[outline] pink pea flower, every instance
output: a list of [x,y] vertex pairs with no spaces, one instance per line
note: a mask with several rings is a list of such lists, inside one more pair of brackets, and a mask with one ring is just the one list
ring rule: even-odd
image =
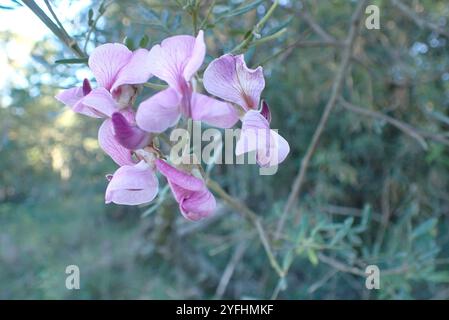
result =
[[289,152],[289,145],[287,141],[275,131],[270,129],[271,114],[265,101],[262,101],[262,108],[261,112],[254,110],[249,110],[244,116],[242,120],[242,128],[240,137],[237,143],[235,152],[237,156],[241,155],[247,152],[256,151],[256,160],[260,167],[270,167],[278,164],[284,161]]
[[127,164],[120,167],[112,176],[106,190],[105,199],[105,203],[113,203],[125,205],[136,205],[150,202],[155,198],[158,192],[158,181],[154,171],[149,164],[148,164],[143,160],[136,164]]
[[275,131],[270,129],[271,114],[268,105],[264,101],[262,107],[259,111],[260,96],[265,86],[262,66],[252,70],[246,66],[243,55],[236,55],[226,54],[212,61],[204,72],[203,81],[205,89],[211,94],[216,96],[226,101],[239,105],[245,113],[242,119],[242,130],[241,135],[236,147],[236,155],[240,155],[247,152],[256,151],[256,158],[259,165],[263,167],[268,167],[276,165],[284,161],[290,150],[288,142]]
[[120,167],[112,176],[106,190],[105,199],[105,203],[113,203],[125,205],[136,205],[150,202],[154,199],[158,192],[158,182],[153,168],[143,160],[136,164],[132,156],[131,150],[135,150],[146,146],[151,138],[150,135],[137,128],[134,124],[134,113],[129,109],[118,112],[114,112],[110,118],[106,119],[100,127],[98,137],[100,146]]
[[[101,148],[119,165],[129,164],[131,160],[131,151],[143,146],[143,142],[148,142],[150,138],[148,134],[139,131],[135,126],[135,114],[130,108],[138,87],[133,86],[146,82],[152,76],[149,66],[148,49],[139,49],[133,52],[121,44],[115,43],[113,44],[105,44],[95,48],[89,58],[88,64],[97,81],[98,88],[92,89],[89,81],[85,79],[82,86],[65,90],[57,95],[56,99],[71,107],[73,111],[95,118],[106,118],[100,127],[98,137]],[[123,118],[116,117],[115,123],[111,117],[119,111]],[[125,123],[130,123],[131,130],[124,129]],[[119,129],[118,136],[114,130]],[[135,144],[138,139],[140,143]]]
[[63,91],[56,96],[58,100],[72,108],[75,112],[87,115],[88,116],[100,118],[110,113],[110,110],[102,110],[101,100],[115,100],[121,109],[130,106],[137,92],[136,85],[144,83],[151,77],[149,54],[148,50],[144,49],[139,49],[133,52],[123,45],[118,43],[109,43],[96,47],[91,54],[88,61],[88,65],[94,76],[99,87],[92,90],[89,80],[85,79],[82,86],[69,89]]
[[111,117],[112,123],[114,130],[114,136],[117,142],[124,147],[130,150],[134,150],[141,149],[149,145],[152,139],[152,136],[139,128],[138,126],[134,124],[134,113],[129,112],[124,114],[123,112],[114,112]]
[[147,131],[160,133],[173,126],[178,122],[181,116],[204,122],[208,124],[223,128],[232,127],[238,120],[238,114],[232,105],[193,91],[191,80],[193,76],[203,63],[206,51],[203,31],[200,31],[197,37],[182,35],[170,37],[162,41],[160,45],[156,45],[149,51],[150,69],[151,73],[168,84],[169,88],[158,93],[141,103],[137,111],[136,120],[139,127]]
[[145,132],[137,127],[135,123],[135,113],[130,108],[118,111],[118,110],[111,114],[111,117],[106,119],[99,128],[98,139],[100,147],[120,166],[128,164],[133,161],[132,156],[132,151],[144,148],[146,146],[150,143],[152,138],[151,134]]
[[216,207],[216,201],[213,195],[207,188],[204,181],[189,174],[181,171],[175,168],[164,161],[156,158],[155,164],[160,173],[166,177],[175,199],[178,202],[180,210],[184,217],[190,220],[195,221],[205,218],[211,215]]

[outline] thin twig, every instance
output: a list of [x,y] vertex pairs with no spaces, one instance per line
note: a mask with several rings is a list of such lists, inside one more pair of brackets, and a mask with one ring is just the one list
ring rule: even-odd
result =
[[[342,55],[341,62],[333,83],[331,94],[325,108],[308,148],[306,153],[301,163],[300,169],[295,179],[288,199],[278,223],[275,235],[275,239],[279,238],[281,234],[288,214],[296,202],[301,190],[309,163],[318,145],[318,143],[327,123],[330,114],[336,104],[341,91],[348,67],[350,65],[353,48],[354,43],[358,33],[358,28],[360,19],[367,0],[363,0],[358,3],[357,7],[352,16],[351,23],[346,42],[345,40],[346,46]],[[298,220],[299,222],[300,213],[298,215]]]
[[255,212],[250,209],[245,205],[239,201],[230,196],[218,183],[210,179],[207,182],[208,187],[217,194],[224,200],[226,204],[234,209],[239,213],[240,213],[250,222],[255,226],[270,263],[273,268],[281,278],[285,276],[285,272],[284,272],[276,259],[269,242],[265,231],[261,223],[260,219]]
[[223,296],[227,288],[231,278],[234,272],[236,267],[241,260],[248,246],[248,242],[240,242],[237,246],[228,264],[225,269],[221,278],[218,286],[215,293],[215,299],[221,299]]
[[207,219],[204,219],[194,224],[188,224],[184,226],[177,229],[177,234],[179,238],[182,238],[190,236],[192,234],[198,233],[203,230],[207,229],[213,225],[219,222],[220,222],[223,217],[227,216],[228,210],[223,210],[226,208],[222,207],[224,208],[219,208],[212,216]]
[[[282,54],[289,55],[293,49],[298,48],[306,48],[329,47],[344,47],[344,42],[335,41],[313,40],[304,40],[300,39],[286,46],[280,49],[273,54],[263,60],[256,65],[264,65],[271,60]],[[284,57],[281,59],[285,59],[285,55]]]
[[295,43],[291,46],[298,48],[317,47],[327,47],[325,46],[334,47],[344,47],[344,43],[340,41],[333,40],[327,41],[329,40],[303,40]]
[[238,53],[248,48],[252,42],[255,36],[259,34],[265,24],[274,12],[277,6],[278,6],[279,0],[275,0],[262,19],[253,27],[251,31],[245,39],[238,45],[233,49],[229,52],[232,53]]
[[367,109],[368,108],[362,108],[354,105],[346,101],[341,97],[339,101],[344,108],[353,112],[375,118],[386,122],[394,126],[417,141],[421,145],[424,150],[428,150],[428,146],[424,138],[420,135],[418,131],[410,125],[395,119],[382,113]]
[[310,14],[306,6],[305,5],[299,13],[300,17],[310,26],[312,30],[324,40],[328,42],[336,41],[334,40],[336,39],[332,36],[321,27],[313,18]]
[[52,31],[54,35],[62,41],[77,57],[82,58],[86,57],[83,51],[79,47],[75,40],[73,40],[70,36],[51,20],[41,8],[32,0],[23,0],[23,2],[42,22]]
[[213,0],[209,7],[205,17],[200,25],[199,29],[202,30],[208,21],[212,12],[214,7],[215,7],[216,0]]
[[64,34],[68,37],[69,37],[69,35],[58,18],[51,5],[49,1],[50,0],[44,0],[45,3],[52,16],[56,22],[56,23]]
[[329,265],[335,269],[339,271],[352,274],[363,277],[366,277],[366,273],[362,270],[355,267],[349,266],[339,261],[325,255],[321,253],[318,253],[318,259],[322,262]]
[[282,35],[287,31],[287,28],[282,28],[282,29],[270,35],[257,40],[253,41],[248,47],[258,46],[259,45],[278,38]]
[[328,283],[328,281],[340,270],[334,269],[332,269],[324,275],[324,277],[310,286],[307,291],[309,294],[313,294],[313,293],[324,285]]
[[107,4],[105,4],[106,0],[103,0],[100,4],[97,16],[96,17],[90,26],[84,43],[83,50],[84,53],[87,53],[87,46],[90,39],[92,33],[96,27],[97,24],[99,20],[104,14],[106,11],[107,6],[108,8],[109,3]]
[[428,149],[427,143],[425,139],[429,139],[443,144],[449,147],[449,140],[444,135],[432,133],[412,126],[404,122],[398,120],[382,113],[371,110],[357,106],[344,100],[345,99],[340,98],[340,103],[344,108],[354,112],[379,119],[384,121],[394,126],[408,135],[417,140],[424,149]]
[[[351,216],[356,217],[362,217],[363,215],[363,209],[333,205],[334,204],[329,204],[327,205],[321,206],[317,209],[333,215]],[[375,214],[372,216],[372,220],[377,222],[381,222],[380,218]]]

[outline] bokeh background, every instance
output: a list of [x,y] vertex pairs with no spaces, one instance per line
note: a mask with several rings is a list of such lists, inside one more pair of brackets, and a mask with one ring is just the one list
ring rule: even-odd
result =
[[[184,220],[171,196],[162,196],[149,206],[131,207],[104,204],[105,174],[115,171],[115,164],[99,149],[96,138],[99,121],[72,113],[53,98],[59,90],[80,84],[83,78],[92,76],[85,64],[54,63],[59,59],[75,57],[34,14],[19,1],[0,1],[0,299],[199,299],[222,298],[246,299],[275,297],[285,299],[447,299],[449,295],[449,67],[449,2],[442,0],[368,1],[380,8],[380,30],[368,30],[364,25],[365,13],[340,95],[352,103],[352,111],[337,101],[310,163],[298,200],[287,217],[287,222],[280,239],[274,240],[274,233],[303,158],[330,94],[357,1],[344,0],[322,1],[283,0],[244,54],[250,67],[263,65],[267,84],[263,95],[270,103],[273,115],[272,125],[290,142],[291,152],[275,176],[259,176],[257,167],[249,165],[217,166],[211,168],[211,176],[234,198],[243,202],[260,216],[276,258],[282,266],[289,266],[287,275],[281,279],[271,266],[254,226],[220,200],[217,212],[213,218],[197,223]],[[238,45],[266,13],[273,1],[211,0],[128,0],[86,1],[54,0],[49,2],[66,30],[88,54],[98,44],[127,40],[128,45],[137,44],[145,35],[149,40],[148,47],[171,35],[193,33],[192,16],[205,31],[208,50],[203,70],[208,62]],[[381,271],[381,290],[366,290],[364,268],[371,264],[377,264]],[[69,291],[65,286],[65,267],[72,264],[79,266],[81,273],[81,289]],[[51,17],[44,1],[35,2]],[[154,93],[147,87],[143,98]]]

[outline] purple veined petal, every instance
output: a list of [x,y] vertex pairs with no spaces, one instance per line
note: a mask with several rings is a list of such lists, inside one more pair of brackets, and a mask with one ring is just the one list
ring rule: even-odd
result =
[[237,141],[235,152],[237,156],[242,155],[242,154],[263,148],[264,149],[268,148],[270,132],[270,130],[268,122],[258,111],[250,110],[245,115],[242,120],[242,128],[239,140]]
[[111,117],[112,113],[118,110],[118,106],[111,94],[111,93],[104,88],[100,87],[93,90],[81,100],[81,103],[79,103],[73,108],[75,112],[81,113],[85,112],[84,108],[89,108],[92,113],[96,114],[101,117]]
[[114,132],[113,124],[111,119],[106,119],[100,127],[98,134],[98,139],[100,147],[120,166],[126,165],[130,165],[134,164],[131,151],[119,144],[115,137]]
[[185,189],[175,184],[169,180],[168,179],[168,183],[172,192],[173,195],[177,203],[179,203],[184,199],[190,195],[193,191]]
[[230,54],[226,54],[212,61],[206,69],[203,78],[204,87],[209,93],[227,101],[238,104],[246,110],[258,109],[261,92],[263,91],[265,84],[262,66],[255,69],[250,69],[246,66],[243,55],[234,56]]
[[290,150],[288,142],[275,131],[270,129],[267,119],[259,112],[251,110],[247,112],[242,120],[242,129],[241,134],[236,146],[236,155],[238,156],[244,153],[257,150],[256,157],[257,163],[262,167],[269,167],[283,162],[287,156]]
[[105,88],[110,91],[115,82],[120,71],[130,60],[132,56],[132,52],[124,45],[117,43],[110,43],[101,45],[94,49],[89,58],[88,63],[89,67],[93,73],[99,85],[100,86]]
[[195,221],[206,217],[213,213],[216,207],[216,202],[214,197],[207,188],[204,181],[189,174],[175,168],[164,161],[157,158],[155,162],[157,168],[167,179],[175,199],[179,204],[180,210],[184,217],[190,220]]
[[148,132],[160,133],[173,126],[179,121],[181,115],[179,106],[181,101],[180,97],[174,89],[168,88],[154,95],[140,104],[136,116],[137,125],[142,129]]
[[245,153],[251,152],[257,150],[258,148],[258,143],[260,143],[257,134],[257,130],[242,130],[240,134],[239,140],[238,140],[236,145],[235,152],[236,156],[239,156]]
[[266,118],[259,112],[254,110],[249,110],[251,111],[246,112],[242,120],[242,130],[249,129],[269,129],[269,124]]
[[149,59],[151,63],[151,73],[157,77],[167,82],[169,86],[177,90],[181,95],[185,86],[185,82],[190,80],[190,78],[202,63],[205,53],[205,46],[203,42],[203,34],[201,30],[197,38],[186,35],[180,35],[167,38],[162,41],[160,45],[156,45],[151,48],[149,55]]
[[278,164],[284,161],[288,154],[290,150],[288,142],[280,135],[274,130],[270,130],[270,140],[268,148],[262,148],[258,149],[256,156],[257,163],[262,167],[270,167]]
[[143,160],[134,165],[125,165],[121,167],[115,172],[106,189],[105,200],[106,203],[113,203],[125,205],[136,205],[150,202],[154,199],[158,191],[158,181],[154,171]]
[[134,84],[141,84],[146,82],[152,76],[151,71],[151,61],[149,58],[149,51],[145,49],[138,49],[132,53],[131,57],[127,63],[121,68],[116,77],[113,83],[111,88],[111,92],[113,92],[122,85],[127,84],[133,85]]
[[124,147],[130,150],[134,150],[143,148],[149,144],[151,138],[150,134],[142,130],[136,126],[129,123],[125,116],[119,112],[113,113],[111,118],[112,120],[116,140]]
[[262,107],[260,112],[263,117],[269,122],[267,123],[271,123],[271,112],[269,107],[266,101],[264,100],[262,100]]
[[61,102],[70,107],[74,112],[82,114],[90,117],[97,118],[101,118],[104,116],[87,106],[82,103],[84,96],[83,91],[83,87],[75,87],[68,89],[64,90],[55,96],[56,99]]
[[70,88],[62,91],[58,93],[55,97],[57,100],[70,107],[73,108],[84,96],[82,87],[73,87],[75,88]]
[[203,30],[200,30],[195,40],[193,48],[189,59],[184,69],[183,74],[185,80],[190,81],[192,77],[197,71],[201,66],[204,60],[206,52],[206,46],[204,40],[204,34]]
[[170,183],[175,185],[183,189],[193,191],[197,191],[202,190],[205,186],[204,181],[192,175],[177,169],[166,162],[156,158],[155,163],[157,168],[161,174],[165,176]]
[[193,221],[197,221],[201,219],[209,216],[215,211],[216,207],[216,201],[214,197],[210,191],[206,188],[202,190],[194,192],[188,197],[183,198],[179,203],[180,208],[181,212],[185,218]]
[[199,93],[193,93],[191,100],[191,115],[193,120],[201,121],[213,126],[221,128],[232,128],[239,119],[239,116],[237,111],[231,104],[224,102],[218,100]]

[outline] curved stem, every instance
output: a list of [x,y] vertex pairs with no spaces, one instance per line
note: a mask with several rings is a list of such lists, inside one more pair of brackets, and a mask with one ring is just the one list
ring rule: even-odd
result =
[[281,278],[285,277],[285,273],[278,262],[273,252],[267,236],[260,219],[256,213],[250,209],[244,204],[230,196],[218,183],[208,178],[207,182],[207,186],[219,196],[224,200],[227,205],[243,215],[247,220],[253,224],[256,229],[271,265],[278,275]]

